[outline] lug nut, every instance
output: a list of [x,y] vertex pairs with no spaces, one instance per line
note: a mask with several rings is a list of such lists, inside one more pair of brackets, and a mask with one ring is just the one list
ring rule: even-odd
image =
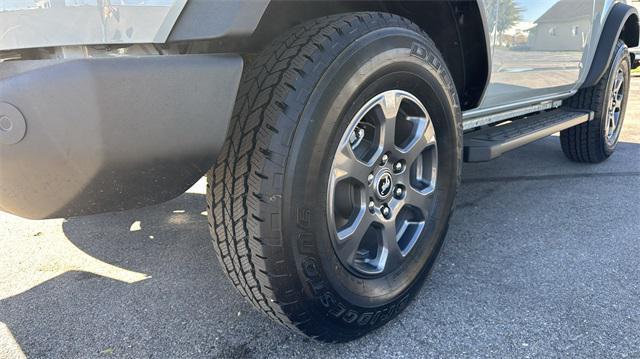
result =
[[368,205],[369,210],[372,212],[373,212],[375,208],[375,204],[373,200],[371,200]]
[[399,198],[401,198],[402,197],[404,192],[402,188],[403,187],[398,186],[397,188],[396,186],[395,193],[394,191],[396,197]]
[[389,218],[391,213],[390,208],[388,206],[384,205],[381,209],[381,211],[383,215],[385,218]]
[[393,169],[397,172],[401,172],[403,170],[404,166],[402,162],[403,161],[399,161],[395,163]]
[[373,184],[372,183],[374,179],[374,175],[373,174],[369,174],[367,179],[369,184]]
[[389,158],[388,154],[384,154],[381,159],[382,166],[383,165],[384,165],[388,162]]

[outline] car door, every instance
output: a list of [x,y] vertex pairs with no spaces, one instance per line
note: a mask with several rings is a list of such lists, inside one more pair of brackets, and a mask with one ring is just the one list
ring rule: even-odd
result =
[[574,88],[584,70],[584,54],[588,54],[593,25],[595,0],[483,0],[491,32],[492,60],[491,80],[481,107],[488,108],[569,92]]

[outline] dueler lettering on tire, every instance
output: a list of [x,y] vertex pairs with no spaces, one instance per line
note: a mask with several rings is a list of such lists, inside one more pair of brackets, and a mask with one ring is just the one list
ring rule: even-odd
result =
[[459,181],[462,142],[461,115],[454,84],[435,45],[418,27],[406,19],[386,13],[367,12],[330,16],[299,25],[277,39],[246,67],[228,136],[216,166],[208,175],[208,210],[214,245],[223,269],[242,295],[271,318],[306,335],[324,341],[345,341],[354,339],[388,322],[405,308],[418,291],[434,262],[445,237]]

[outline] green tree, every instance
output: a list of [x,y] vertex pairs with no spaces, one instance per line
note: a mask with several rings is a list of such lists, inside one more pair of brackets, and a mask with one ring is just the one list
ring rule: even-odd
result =
[[501,39],[505,31],[512,27],[522,20],[522,16],[523,8],[517,4],[516,0],[484,0],[489,24],[492,26],[494,35]]

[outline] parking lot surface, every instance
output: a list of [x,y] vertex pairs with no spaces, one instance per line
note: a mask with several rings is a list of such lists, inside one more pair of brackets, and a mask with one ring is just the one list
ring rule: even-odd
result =
[[267,320],[236,293],[219,268],[209,239],[202,182],[180,197],[163,205],[131,211],[64,220],[28,221],[0,212],[0,358],[42,357],[69,358],[108,357],[162,358],[199,357],[435,357],[640,357],[640,89],[640,75],[635,75],[623,137],[614,156],[601,165],[586,165],[567,162],[560,149],[558,137],[549,137],[486,164],[465,164],[457,208],[440,258],[418,298],[394,322],[359,340],[338,346],[307,340]]

